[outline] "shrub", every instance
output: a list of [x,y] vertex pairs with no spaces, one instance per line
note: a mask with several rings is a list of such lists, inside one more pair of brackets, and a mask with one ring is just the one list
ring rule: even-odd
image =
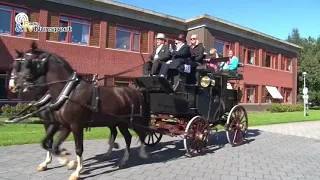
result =
[[288,112],[303,111],[304,107],[303,104],[272,104],[267,108],[267,112],[268,111],[272,113],[281,112]]
[[[1,107],[1,113],[2,113],[1,115],[6,117],[10,117],[15,116],[22,111],[27,107],[28,107],[28,105],[24,103],[20,103],[20,101],[17,105],[13,106],[11,106],[7,104]],[[27,111],[20,115],[22,116],[30,113],[36,110],[36,107],[31,107],[31,108],[27,110]]]

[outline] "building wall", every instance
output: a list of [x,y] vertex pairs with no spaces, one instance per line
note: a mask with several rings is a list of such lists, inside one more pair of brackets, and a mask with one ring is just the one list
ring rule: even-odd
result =
[[[256,42],[255,41],[238,36],[219,31],[217,30],[204,27],[201,27],[188,31],[187,39],[189,44],[190,40],[190,36],[193,34],[197,34],[200,41],[204,44],[206,48],[206,52],[209,53],[210,48],[215,48],[215,40],[217,39],[222,40],[230,43],[230,49],[232,49],[237,57],[239,57],[241,63],[245,63],[243,68],[239,68],[239,73],[243,74],[244,80],[238,83],[240,85],[245,97],[246,95],[246,86],[256,86],[255,91],[256,96],[254,104],[264,104],[264,86],[273,86],[277,87],[280,92],[285,99],[284,89],[291,89],[291,96],[290,98],[292,103],[296,103],[297,95],[296,96],[297,86],[297,56],[295,53],[265,44]],[[254,65],[248,64],[245,60],[244,48],[248,47],[254,50],[255,54]],[[290,72],[281,69],[281,61],[283,57],[292,57],[292,63]],[[266,54],[270,52],[275,55],[275,60],[273,64],[274,68],[263,67],[264,62],[265,64]],[[247,103],[245,99],[243,99],[242,102]],[[227,56],[226,51],[223,56]],[[282,100],[279,102],[284,102],[287,100]]]
[[[226,41],[230,41],[230,48],[234,50],[235,54],[243,61],[244,57],[243,52],[244,45],[256,48],[256,65],[246,65],[238,71],[244,75],[244,79],[240,84],[244,93],[246,92],[245,85],[257,85],[256,92],[259,96],[256,104],[262,103],[263,85],[277,86],[281,90],[284,88],[292,89],[292,102],[295,103],[296,97],[297,77],[296,54],[291,52],[268,45],[210,28],[203,27],[192,29],[188,31],[159,25],[137,20],[109,14],[46,1],[32,1],[12,0],[6,1],[26,9],[31,22],[40,22],[41,26],[60,26],[60,16],[64,15],[71,17],[87,19],[91,22],[90,29],[89,46],[58,42],[59,38],[57,33],[27,33],[23,38],[11,36],[0,35],[0,70],[10,71],[10,67],[16,54],[15,49],[24,51],[28,50],[32,41],[34,40],[38,41],[39,47],[58,54],[68,60],[77,72],[84,74],[98,74],[100,78],[109,75],[115,74],[127,69],[137,66],[148,60],[148,55],[153,51],[154,45],[154,37],[158,32],[165,33],[172,41],[179,33],[186,34],[188,43],[191,35],[192,34],[197,34],[201,42],[205,45],[207,54],[209,49],[213,47],[217,38]],[[116,26],[122,26],[132,28],[137,28],[141,30],[140,43],[140,48],[141,52],[137,52],[115,49],[116,31]],[[281,67],[281,59],[284,55],[289,56],[294,58],[291,72],[289,72],[262,67],[263,61],[266,55],[265,50],[273,52],[277,55],[277,67]],[[135,71],[122,75],[122,78],[127,78],[140,76],[142,71],[141,67]],[[100,85],[115,84],[117,83],[115,79],[106,79],[108,80],[99,82]],[[132,82],[128,82],[123,83],[123,81],[131,81],[121,79],[118,83],[131,86]],[[12,95],[8,91],[10,100]]]

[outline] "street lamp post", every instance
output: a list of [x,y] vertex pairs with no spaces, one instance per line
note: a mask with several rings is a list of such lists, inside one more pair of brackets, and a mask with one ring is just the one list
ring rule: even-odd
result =
[[306,106],[308,102],[308,88],[306,86],[306,77],[307,73],[305,72],[303,72],[304,83],[303,92],[304,106],[304,117],[308,116],[307,115],[306,110]]

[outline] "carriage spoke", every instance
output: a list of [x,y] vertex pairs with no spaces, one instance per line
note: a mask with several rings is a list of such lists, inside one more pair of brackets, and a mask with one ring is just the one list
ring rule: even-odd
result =
[[242,106],[238,105],[239,106],[235,106],[231,111],[228,118],[228,122],[226,130],[228,131],[227,133],[227,137],[230,144],[233,145],[233,146],[242,144],[243,141],[246,134],[246,132],[248,124],[248,118],[245,110]]

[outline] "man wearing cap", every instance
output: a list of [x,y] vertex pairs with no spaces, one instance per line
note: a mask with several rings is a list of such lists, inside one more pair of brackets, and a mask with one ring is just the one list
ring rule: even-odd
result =
[[176,40],[175,39],[176,48],[177,49],[172,52],[172,60],[167,61],[166,64],[163,64],[160,70],[160,71],[159,75],[163,77],[166,76],[169,69],[177,69],[183,64],[187,62],[191,56],[190,51],[190,45],[189,47],[186,43],[186,39],[184,35],[180,34]]
[[150,75],[153,75],[158,74],[162,64],[167,62],[170,58],[170,53],[169,49],[167,45],[165,45],[166,38],[164,34],[160,33],[159,32],[156,36],[156,48],[154,48],[152,55],[151,55],[149,60],[148,63],[144,64],[143,70],[143,74],[146,75],[148,75],[150,70]]

